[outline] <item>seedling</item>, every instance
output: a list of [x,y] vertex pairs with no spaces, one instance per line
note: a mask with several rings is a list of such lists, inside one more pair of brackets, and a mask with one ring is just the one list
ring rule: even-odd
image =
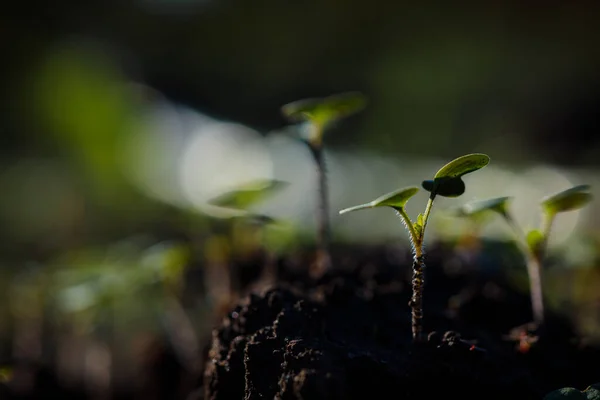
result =
[[544,310],[541,274],[543,262],[547,249],[548,240],[553,223],[558,213],[579,209],[591,201],[592,196],[589,192],[589,185],[578,185],[545,198],[541,200],[542,216],[542,224],[541,229],[534,229],[525,234],[510,212],[508,207],[511,197],[502,197],[468,203],[462,207],[459,215],[471,218],[480,218],[483,214],[495,213],[500,214],[508,224],[518,238],[517,243],[525,255],[530,285],[530,293],[534,323],[540,328],[544,323]]
[[422,181],[422,187],[431,193],[424,213],[419,215],[414,223],[405,211],[405,206],[409,199],[419,191],[419,187],[407,187],[386,194],[370,202],[341,210],[339,214],[365,209],[385,206],[393,208],[402,221],[408,232],[413,254],[412,297],[410,303],[412,318],[412,333],[413,341],[421,341],[423,337],[422,331],[424,272],[425,264],[424,260],[425,256],[423,245],[425,236],[425,229],[432,210],[433,203],[437,195],[445,197],[457,197],[464,193],[465,187],[462,176],[486,166],[489,162],[489,158],[486,154],[475,153],[460,157],[443,166],[435,175],[433,180]]
[[[208,201],[213,206],[232,210],[231,224],[227,226],[231,229],[226,237],[215,237],[207,243],[207,254],[217,254],[214,260],[209,260],[216,265],[215,268],[220,269],[221,280],[228,282],[229,298],[235,299],[240,289],[238,275],[233,263],[226,260],[232,258],[231,253],[235,252],[243,257],[252,253],[257,249],[265,249],[265,229],[278,222],[271,217],[263,214],[251,211],[251,207],[267,199],[287,186],[287,182],[278,180],[260,179],[245,184],[224,193]],[[267,252],[268,258],[264,272],[268,278],[273,278],[275,268],[272,264],[271,254]],[[226,261],[226,266],[218,265]]]
[[[210,200],[209,204],[234,211],[232,216],[233,228],[232,236],[236,236],[236,228],[240,228],[242,231],[239,237],[244,239],[252,237],[254,235],[248,235],[244,228],[250,228],[259,234],[258,236],[262,238],[262,231],[264,227],[277,222],[272,217],[259,213],[250,210],[252,206],[264,201],[278,192],[287,186],[287,182],[278,180],[260,179],[245,184],[224,193]],[[243,243],[238,243],[239,250],[244,250]]]
[[282,113],[292,122],[304,122],[307,129],[306,134],[302,139],[307,144],[316,164],[318,179],[318,231],[317,238],[318,248],[316,270],[312,271],[315,277],[322,275],[331,265],[329,250],[330,233],[328,209],[329,205],[327,188],[326,169],[323,151],[323,136],[325,132],[335,121],[349,116],[362,110],[366,104],[366,99],[360,92],[347,92],[323,98],[312,98],[300,100],[282,106]]

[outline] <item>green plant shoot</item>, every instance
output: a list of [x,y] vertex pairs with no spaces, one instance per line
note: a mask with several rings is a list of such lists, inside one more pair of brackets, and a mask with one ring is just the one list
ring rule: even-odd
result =
[[495,213],[500,214],[511,228],[517,237],[517,242],[525,256],[530,285],[530,291],[533,319],[537,326],[544,326],[544,309],[541,273],[544,258],[546,253],[548,240],[553,223],[558,213],[579,209],[591,201],[592,196],[589,192],[589,185],[579,185],[545,198],[541,201],[542,215],[542,229],[534,229],[525,233],[509,211],[508,203],[511,197],[502,197],[472,202],[464,205],[458,214],[467,217],[474,217],[486,213]]
[[412,315],[412,331],[413,341],[421,341],[423,337],[422,329],[423,307],[424,270],[425,266],[423,245],[425,236],[425,230],[432,208],[434,199],[437,195],[449,197],[456,197],[465,192],[465,185],[461,178],[466,174],[484,167],[489,163],[489,156],[477,153],[460,157],[443,166],[436,174],[433,180],[423,181],[422,186],[431,193],[424,213],[418,215],[416,221],[412,221],[406,212],[405,207],[408,200],[418,192],[419,187],[410,187],[399,189],[384,195],[370,202],[340,210],[339,214],[365,209],[385,206],[393,208],[401,219],[408,232],[413,252],[413,263],[412,296],[410,303]]
[[360,92],[346,92],[322,98],[309,98],[288,103],[281,108],[282,113],[290,122],[299,123],[305,123],[308,129],[308,133],[304,139],[309,148],[317,166],[318,182],[318,235],[317,239],[319,250],[317,256],[317,261],[312,275],[317,277],[323,274],[331,265],[329,250],[330,231],[328,210],[329,206],[325,163],[323,151],[323,135],[333,122],[349,116],[362,110],[366,105],[366,99]]
[[[213,206],[230,209],[237,212],[230,217],[230,222],[227,226],[229,232],[218,240],[210,240],[207,245],[206,254],[214,254],[216,248],[221,249],[221,253],[225,253],[227,259],[237,256],[243,257],[265,248],[266,228],[278,222],[270,216],[251,211],[251,207],[267,199],[286,187],[288,183],[280,180],[260,179],[246,183],[213,198],[208,202]],[[229,292],[233,299],[239,292],[237,274],[232,263],[227,263],[226,268],[221,272],[225,274],[224,279],[229,282]],[[275,273],[269,262],[266,268],[269,274]],[[227,245],[215,246],[215,243],[223,243]]]

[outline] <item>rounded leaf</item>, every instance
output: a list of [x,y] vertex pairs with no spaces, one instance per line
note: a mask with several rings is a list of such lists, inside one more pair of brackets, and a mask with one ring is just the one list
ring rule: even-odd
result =
[[247,183],[234,190],[229,191],[214,198],[208,202],[212,205],[228,208],[244,209],[267,198],[272,195],[277,191],[287,186],[287,182],[276,180],[266,180],[258,180]]
[[349,212],[369,208],[386,206],[401,210],[406,205],[407,201],[419,191],[419,187],[405,187],[383,195],[368,203],[363,204],[347,208],[339,211],[339,214],[343,214]]
[[282,113],[292,122],[309,121],[320,125],[324,125],[334,120],[346,117],[363,109],[366,105],[366,99],[364,95],[359,92],[346,92],[322,98],[311,98],[295,101],[287,104],[282,107]]
[[488,155],[481,153],[473,153],[456,158],[445,165],[435,174],[434,179],[449,178],[453,178],[460,177],[468,173],[475,171],[484,167],[489,163],[490,159]]
[[507,205],[508,201],[512,199],[512,197],[499,197],[497,198],[488,199],[486,200],[474,201],[466,204],[461,207],[461,211],[463,215],[473,215],[488,211],[493,211],[502,214],[506,214]]
[[545,198],[541,202],[542,207],[547,213],[552,214],[579,209],[592,200],[592,195],[589,193],[590,187],[589,185],[578,185]]
[[443,178],[432,180],[426,180],[422,182],[422,187],[426,190],[445,197],[457,197],[461,195],[465,192],[466,188],[464,183],[460,177],[454,178]]

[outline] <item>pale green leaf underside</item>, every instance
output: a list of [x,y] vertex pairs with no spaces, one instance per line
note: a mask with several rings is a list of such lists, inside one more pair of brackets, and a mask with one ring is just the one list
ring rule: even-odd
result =
[[543,199],[541,203],[543,209],[548,213],[556,213],[579,209],[592,200],[592,195],[589,193],[590,187],[589,185],[578,185]]
[[209,203],[216,206],[231,208],[244,209],[262,201],[272,195],[277,191],[288,185],[286,182],[278,180],[267,180],[258,180],[245,184],[234,190],[229,191],[210,200]]
[[282,113],[289,119],[295,122],[302,121],[308,121],[322,125],[324,125],[331,121],[349,116],[362,110],[366,105],[366,99],[364,95],[359,92],[346,92],[322,98],[311,98],[295,101],[287,104],[282,107]]
[[498,212],[502,214],[506,212],[507,202],[513,198],[511,197],[499,197],[490,199],[471,202],[464,205],[461,210],[464,215],[473,215],[488,211],[493,211]]
[[415,187],[406,187],[386,194],[379,197],[371,202],[347,208],[338,212],[342,214],[353,211],[370,208],[386,206],[401,210],[406,205],[407,201],[419,191],[419,188]]
[[478,153],[473,153],[456,158],[445,165],[435,174],[434,179],[459,177],[468,173],[475,171],[484,167],[489,163],[490,159],[486,154]]

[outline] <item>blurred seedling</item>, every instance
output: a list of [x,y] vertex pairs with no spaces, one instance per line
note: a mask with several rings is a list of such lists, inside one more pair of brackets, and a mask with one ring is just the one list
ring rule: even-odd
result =
[[530,292],[534,326],[541,327],[544,323],[544,310],[541,274],[544,259],[547,251],[548,239],[557,214],[578,209],[584,206],[591,201],[592,196],[589,192],[589,185],[578,185],[545,198],[541,200],[542,220],[540,229],[533,229],[526,233],[517,222],[509,210],[509,203],[513,197],[501,197],[471,202],[461,207],[458,215],[473,220],[482,221],[491,214],[495,213],[501,215],[510,227],[517,238],[517,243],[525,256],[530,286]]
[[233,211],[227,225],[229,230],[225,234],[212,236],[206,244],[206,253],[209,259],[209,264],[214,265],[215,281],[219,281],[218,287],[227,282],[228,290],[227,298],[233,300],[239,295],[240,287],[240,280],[239,271],[235,270],[235,260],[240,261],[251,258],[259,252],[265,252],[267,258],[264,273],[266,278],[272,279],[275,273],[274,261],[271,253],[266,250],[270,247],[266,244],[268,228],[281,225],[279,221],[267,215],[251,210],[258,204],[267,200],[287,186],[287,182],[267,179],[259,179],[239,186],[216,197],[209,201],[209,205]]
[[489,158],[486,154],[476,153],[466,155],[453,160],[439,169],[432,180],[422,181],[422,187],[431,193],[423,215],[419,214],[416,221],[412,221],[406,212],[405,206],[409,199],[419,191],[419,187],[406,187],[386,194],[370,202],[341,210],[340,214],[364,209],[380,207],[390,207],[394,209],[407,230],[412,247],[413,257],[412,297],[410,303],[412,314],[412,333],[413,341],[423,341],[422,325],[423,313],[423,298],[425,257],[424,246],[425,230],[435,198],[439,195],[445,197],[457,197],[465,193],[465,185],[461,177],[468,173],[473,172],[486,166],[489,162]]
[[231,230],[230,234],[232,249],[240,252],[242,256],[258,248],[264,248],[265,228],[279,222],[267,215],[252,210],[256,205],[267,200],[286,187],[288,183],[280,180],[258,179],[244,184],[217,196],[209,201],[210,205],[233,211],[230,218],[231,226]]
[[347,117],[360,111],[366,106],[366,99],[360,92],[346,92],[322,98],[311,98],[295,101],[282,106],[282,113],[293,123],[303,123],[304,133],[302,139],[308,146],[316,164],[318,180],[318,210],[317,214],[318,224],[318,233],[317,238],[318,250],[315,269],[310,272],[315,277],[319,277],[331,267],[331,260],[329,251],[330,231],[328,209],[329,205],[326,172],[323,147],[323,135],[331,127],[334,122]]

